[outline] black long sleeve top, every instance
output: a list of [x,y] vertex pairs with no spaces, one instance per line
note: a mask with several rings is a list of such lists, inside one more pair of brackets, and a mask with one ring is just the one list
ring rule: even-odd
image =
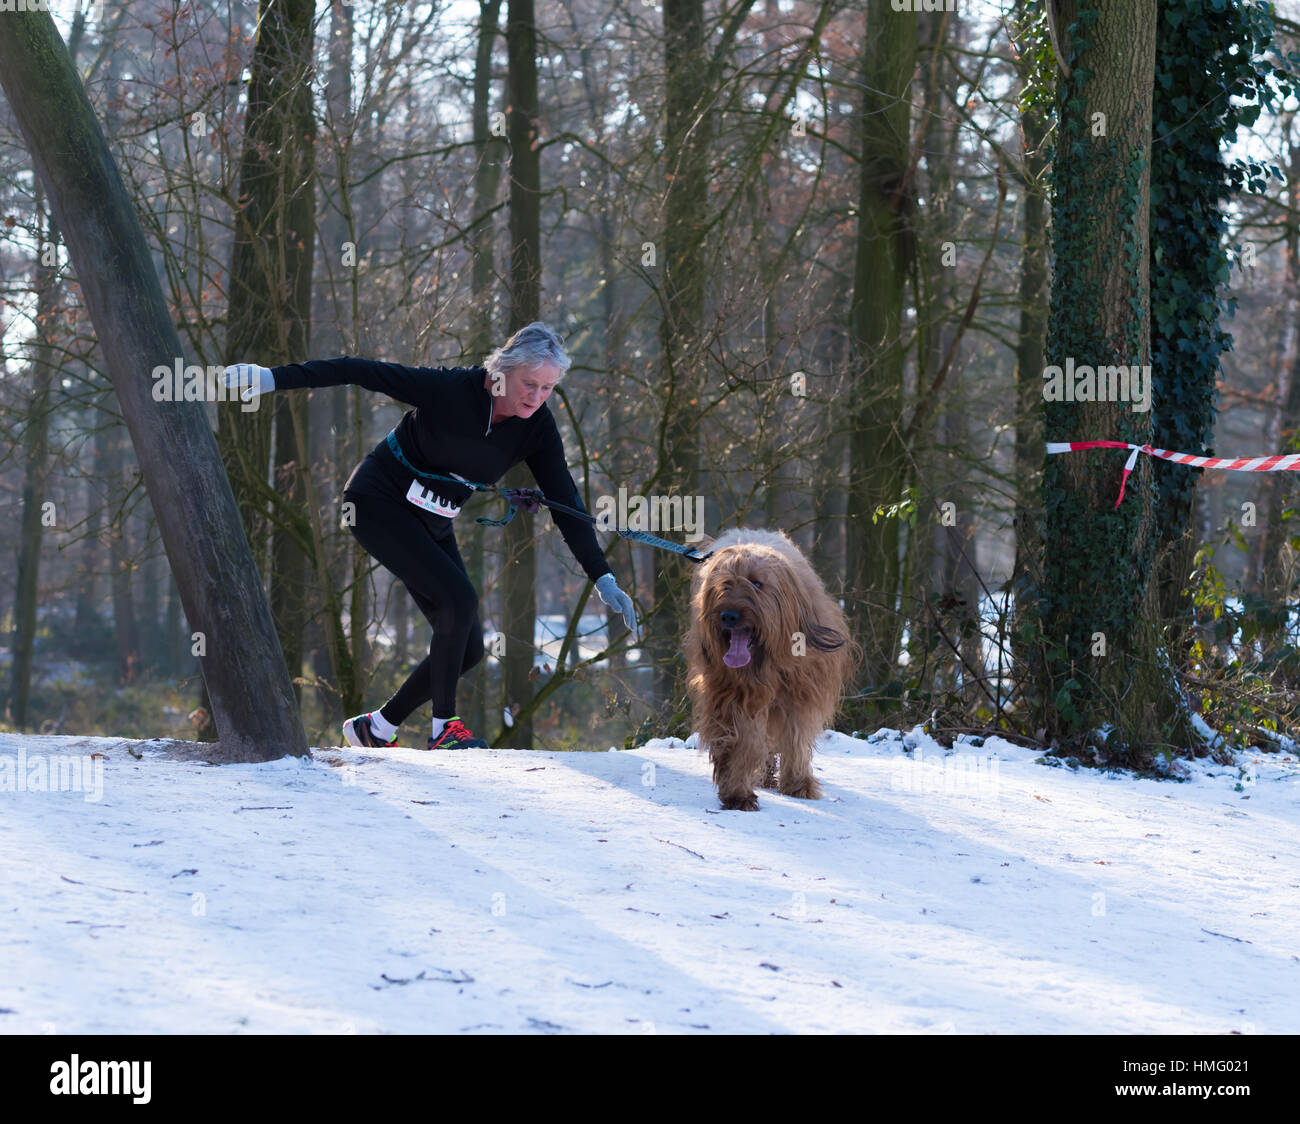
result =
[[[492,419],[493,396],[485,385],[485,367],[425,368],[342,356],[272,367],[275,390],[355,384],[411,405],[394,430],[405,457],[420,471],[458,475],[472,482],[495,484],[513,465],[525,460],[543,495],[577,509],[586,511],[569,470],[559,430],[546,402],[529,418]],[[551,509],[551,514],[572,554],[592,581],[611,571],[591,523]],[[396,497],[403,498],[415,476],[395,458],[384,440],[366,456],[380,472],[366,472],[364,485],[353,485],[361,473],[360,465],[347,486],[364,492],[380,479],[386,480]],[[474,490],[452,482],[438,481],[436,490],[459,506]]]

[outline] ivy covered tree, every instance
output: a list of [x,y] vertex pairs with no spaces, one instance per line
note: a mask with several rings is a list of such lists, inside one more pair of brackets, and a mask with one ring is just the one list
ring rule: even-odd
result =
[[[1224,294],[1230,266],[1224,206],[1236,191],[1262,188],[1269,169],[1253,161],[1228,161],[1224,148],[1289,79],[1265,57],[1272,40],[1272,10],[1256,0],[1166,0],[1155,13],[1150,5],[1056,3],[1058,45],[1064,58],[1056,105],[1060,130],[1054,169],[1054,277],[1048,363],[1151,364],[1150,412],[1136,412],[1125,402],[1046,402],[1047,440],[1119,439],[1189,452],[1211,452],[1219,358],[1232,344],[1219,319],[1233,304]],[[1152,751],[1190,747],[1196,740],[1169,659],[1190,610],[1185,591],[1195,545],[1191,533],[1196,470],[1139,457],[1123,506],[1114,509],[1122,462],[1113,450],[1048,457],[1045,472],[1045,580],[1040,600],[1045,662],[1036,662],[1046,729],[1065,746],[1101,742],[1130,764],[1150,765]],[[1144,35],[1154,13],[1155,45],[1135,53],[1120,28]],[[1145,56],[1154,61],[1147,97]]]
[[[1225,295],[1231,264],[1225,205],[1237,191],[1263,190],[1270,168],[1256,162],[1228,160],[1226,149],[1242,126],[1252,126],[1275,92],[1290,89],[1291,78],[1267,59],[1274,38],[1271,7],[1252,0],[1164,0],[1159,9],[1154,84],[1151,204],[1151,269],[1152,443],[1158,447],[1202,455],[1214,455],[1215,390],[1221,355],[1231,348],[1232,338],[1221,326],[1221,314],[1231,312],[1236,302]],[[1160,612],[1171,648],[1177,648],[1191,612],[1187,580],[1196,546],[1191,530],[1195,490],[1201,470],[1156,460],[1154,466]]]
[[[1061,0],[1053,6],[1063,65],[1057,88],[1058,135],[1053,174],[1053,283],[1046,356],[1048,365],[1143,366],[1150,364],[1149,215],[1153,89],[1157,15],[1155,0]],[[1139,457],[1129,485],[1129,501],[1114,507],[1123,460],[1111,449],[1047,456],[1044,472],[1044,578],[1039,605],[1046,659],[1040,662],[1045,731],[1062,746],[1082,752],[1089,743],[1135,764],[1145,764],[1156,747],[1188,745],[1193,736],[1187,712],[1162,654],[1150,596],[1157,531],[1150,458]],[[1048,442],[1114,439],[1144,444],[1152,439],[1151,413],[1135,409],[1131,401],[1045,400],[1045,431]]]

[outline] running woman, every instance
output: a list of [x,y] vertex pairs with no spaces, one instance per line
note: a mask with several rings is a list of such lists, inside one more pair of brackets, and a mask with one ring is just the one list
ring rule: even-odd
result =
[[[473,489],[453,482],[422,480],[412,469],[493,485],[514,465],[525,460],[544,496],[585,512],[567,462],[559,431],[545,400],[572,363],[558,336],[541,321],[524,326],[476,367],[424,368],[346,357],[266,368],[244,363],[226,368],[225,385],[240,387],[244,400],[272,390],[356,384],[414,406],[353,471],[345,486],[342,500],[353,505],[352,533],[368,553],[400,579],[434,629],[428,655],[380,709],[347,719],[342,732],[350,746],[395,746],[402,721],[427,702],[434,704],[429,750],[485,747],[455,712],[457,679],[480,662],[484,654],[478,600],[455,541],[453,522]],[[553,509],[552,515],[574,557],[593,581],[603,603],[621,613],[629,630],[637,627],[632,599],[619,588],[590,523]]]

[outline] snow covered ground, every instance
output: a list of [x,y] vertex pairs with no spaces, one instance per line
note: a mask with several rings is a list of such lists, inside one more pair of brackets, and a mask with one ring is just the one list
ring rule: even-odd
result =
[[[996,740],[946,751],[919,731],[857,740],[830,733],[816,761],[828,798],[811,803],[762,792],[759,813],[720,811],[704,755],[665,739],[628,752],[394,751],[316,750],[314,761],[214,767],[165,752],[164,744],[104,738],[0,737],[0,1031],[13,1033],[198,1032],[568,1032],[1273,1033],[1300,1032],[1300,765],[1295,756],[1244,755],[1240,769],[1193,762],[1184,784],[1036,765],[1037,753]],[[54,792],[61,758],[83,790]]]

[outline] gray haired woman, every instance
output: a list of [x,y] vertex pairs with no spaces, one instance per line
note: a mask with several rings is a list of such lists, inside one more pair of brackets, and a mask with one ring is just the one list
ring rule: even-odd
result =
[[[477,367],[423,368],[345,357],[266,368],[244,363],[226,369],[226,386],[239,386],[244,399],[272,390],[356,384],[414,406],[353,471],[344,488],[343,499],[353,505],[352,533],[366,550],[403,583],[434,629],[428,655],[380,709],[347,719],[342,730],[349,745],[374,747],[396,745],[400,723],[424,703],[434,703],[429,750],[487,746],[456,715],[455,695],[458,679],[483,659],[482,627],[477,612],[478,599],[454,539],[453,522],[473,488],[451,481],[428,482],[420,473],[433,473],[466,481],[494,484],[516,463],[525,461],[544,496],[585,512],[567,462],[559,431],[545,400],[572,363],[558,336],[540,320],[521,328]],[[604,603],[622,613],[628,629],[637,627],[632,600],[618,585],[589,522],[552,509],[553,520]]]

